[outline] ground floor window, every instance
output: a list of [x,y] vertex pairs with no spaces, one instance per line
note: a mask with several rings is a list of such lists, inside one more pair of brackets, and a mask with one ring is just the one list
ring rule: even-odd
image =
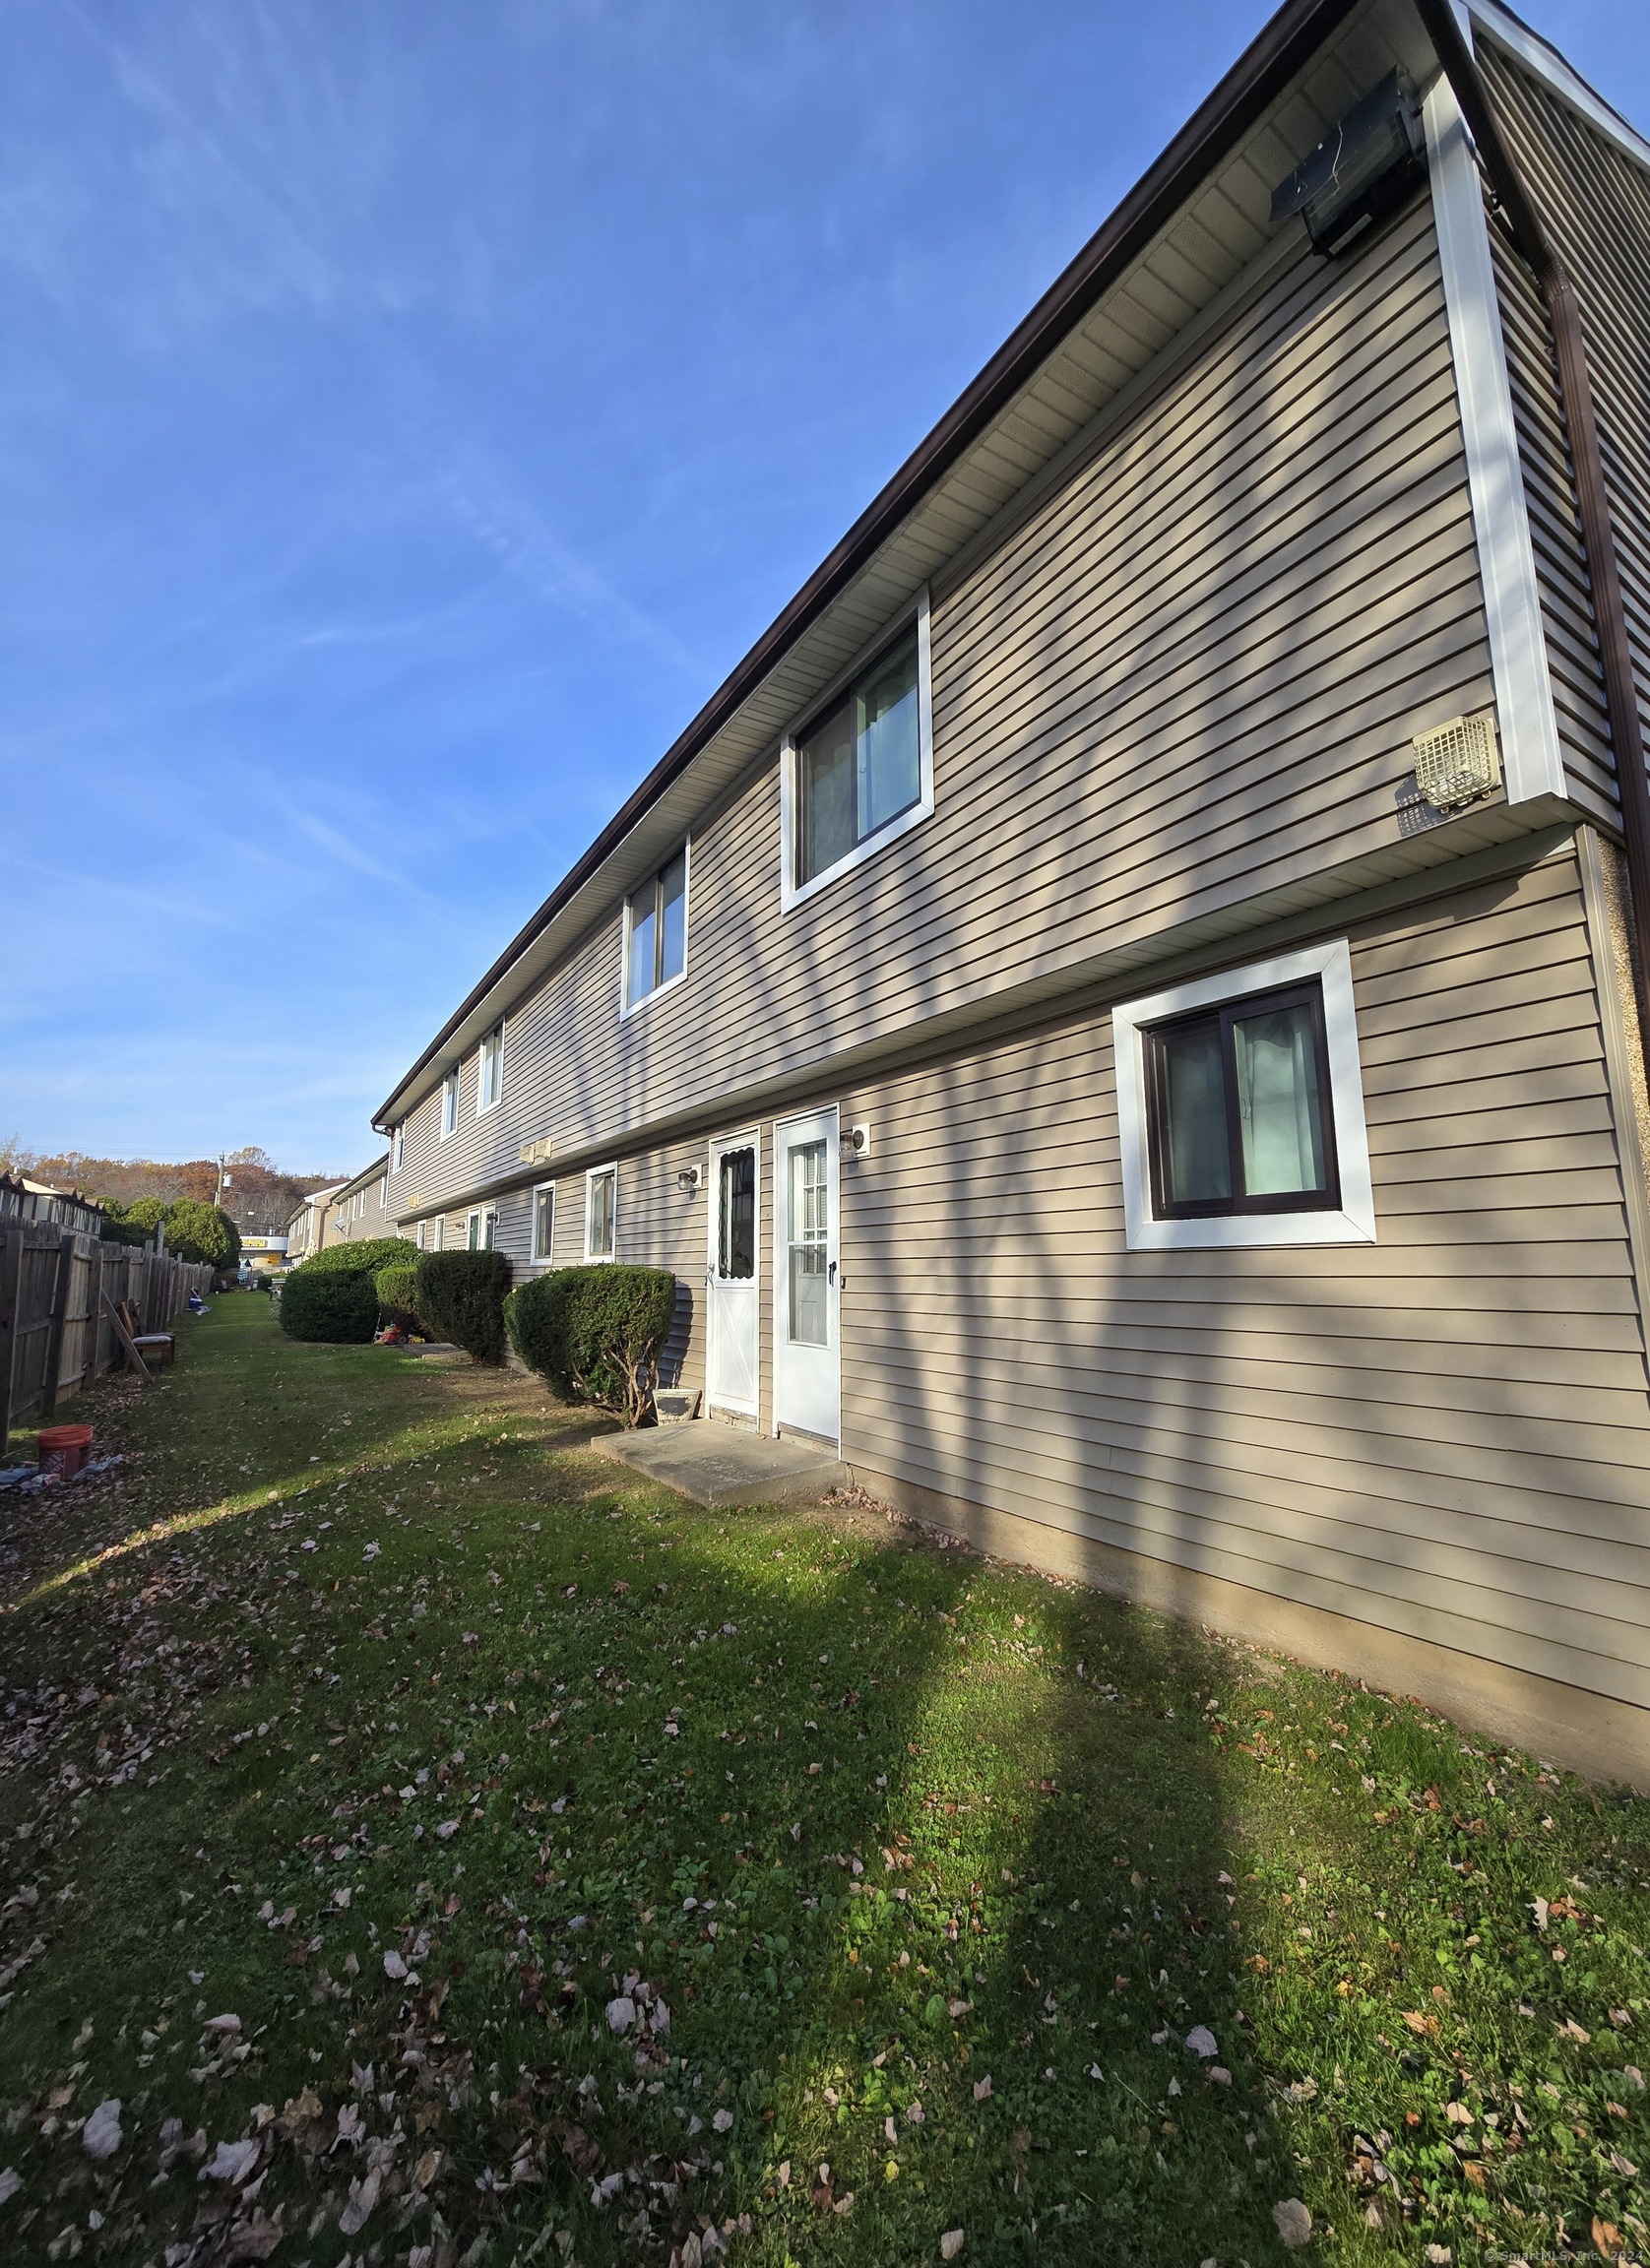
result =
[[495,1247],[497,1216],[495,1208],[483,1208],[471,1211],[467,1218],[467,1248],[471,1250],[490,1250]]
[[1126,1232],[1130,1248],[1373,1241],[1375,1230],[1349,951],[1342,940],[1167,990],[1112,1011]]
[[616,1166],[610,1165],[591,1169],[587,1175],[585,1258],[589,1261],[610,1260],[614,1257],[616,1227]]
[[532,1201],[531,1257],[535,1262],[548,1262],[552,1256],[554,1220],[554,1184],[544,1184],[534,1189]]

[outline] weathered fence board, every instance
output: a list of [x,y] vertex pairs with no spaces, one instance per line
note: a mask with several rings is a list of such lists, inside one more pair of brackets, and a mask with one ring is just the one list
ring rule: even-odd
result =
[[212,1269],[139,1247],[118,1246],[56,1223],[0,1216],[0,1451],[12,1426],[53,1415],[60,1402],[127,1355],[109,1319],[108,1306],[131,1302],[143,1333],[162,1331],[183,1308],[191,1292],[210,1289]]

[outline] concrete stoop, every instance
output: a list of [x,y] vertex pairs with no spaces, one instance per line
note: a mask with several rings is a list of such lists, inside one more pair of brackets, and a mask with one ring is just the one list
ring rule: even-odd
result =
[[700,1420],[681,1424],[602,1435],[590,1443],[591,1452],[614,1460],[707,1507],[812,1500],[847,1480],[847,1469],[830,1448],[789,1437],[773,1439],[714,1421]]

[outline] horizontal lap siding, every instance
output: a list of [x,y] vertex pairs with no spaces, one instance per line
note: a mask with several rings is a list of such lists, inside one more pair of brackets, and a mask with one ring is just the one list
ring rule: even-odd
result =
[[474,1060],[465,1063],[459,1135],[432,1147],[438,1097],[414,1112],[399,1191],[460,1186],[515,1169],[521,1142],[643,1144],[649,1122],[762,1079],[805,1079],[841,1049],[1170,929],[1356,856],[1399,848],[1414,732],[1491,697],[1480,586],[1430,208],[1422,199],[1355,261],[1323,264],[1303,250],[1238,294],[1191,361],[951,586],[937,585],[933,612],[934,817],[788,915],[780,912],[778,765],[766,766],[693,836],[686,980],[620,1023],[618,909],[509,1021],[503,1106],[495,1119],[474,1121]]
[[[1482,56],[1503,130],[1580,301],[1593,396],[1646,740],[1650,743],[1650,181],[1643,168],[1488,39]],[[1614,777],[1571,472],[1558,414],[1549,335],[1534,289],[1509,257],[1501,257],[1501,294],[1554,662],[1566,753],[1577,780],[1615,803]],[[1543,536],[1550,528],[1560,540],[1544,556]]]
[[843,1167],[844,1454],[866,1474],[918,1485],[1638,1704],[1650,1706],[1650,1409],[1578,873],[1567,851],[1527,872],[1354,932],[1353,960],[1379,1235],[1375,1246],[1128,1253],[1124,1244],[1110,1018],[1103,1015],[852,1092],[844,1113],[872,1127],[870,1155]]

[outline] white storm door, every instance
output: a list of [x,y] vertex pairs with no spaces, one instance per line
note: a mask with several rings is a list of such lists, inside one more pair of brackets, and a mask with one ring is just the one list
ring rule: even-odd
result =
[[840,1383],[838,1249],[838,1117],[835,1107],[778,1125],[775,1188],[775,1423],[836,1441],[840,1434]]
[[758,1136],[755,1130],[711,1142],[710,1155],[707,1289],[707,1406],[753,1418],[758,1414],[759,1303],[757,1200],[759,1154]]

